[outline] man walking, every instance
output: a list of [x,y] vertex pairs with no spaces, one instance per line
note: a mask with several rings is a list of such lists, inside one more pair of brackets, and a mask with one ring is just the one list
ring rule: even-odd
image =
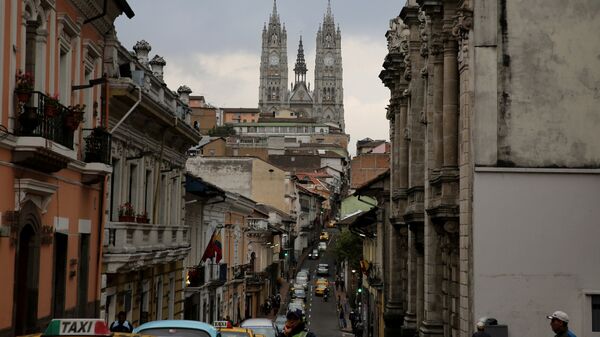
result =
[[345,313],[342,305],[340,305],[339,308],[339,325],[340,329],[346,328],[346,326]]
[[576,337],[576,335],[571,331],[568,328],[569,317],[565,312],[561,311],[555,311],[554,313],[546,317],[551,320],[550,324],[552,329],[555,334],[555,337]]

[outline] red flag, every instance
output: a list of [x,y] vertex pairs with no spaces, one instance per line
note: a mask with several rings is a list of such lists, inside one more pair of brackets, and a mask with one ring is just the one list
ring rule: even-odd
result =
[[203,263],[207,259],[215,257],[216,253],[216,263],[219,263],[222,258],[222,246],[220,232],[216,229],[215,229],[207,246],[201,260]]
[[215,253],[213,241],[216,231],[216,229],[211,236],[211,237],[201,259],[201,262],[204,262],[206,259],[214,257]]

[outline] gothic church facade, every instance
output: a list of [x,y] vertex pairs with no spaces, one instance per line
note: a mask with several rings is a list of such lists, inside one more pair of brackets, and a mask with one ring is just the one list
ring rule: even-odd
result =
[[262,48],[260,68],[259,108],[262,113],[269,113],[286,109],[292,111],[299,117],[314,117],[318,123],[335,123],[343,132],[344,128],[343,88],[343,77],[341,51],[341,32],[339,26],[336,27],[329,2],[325,16],[317,31],[316,44],[316,54],[314,74],[314,87],[312,91],[306,80],[307,67],[304,56],[302,37],[300,37],[296,61],[294,68],[294,78],[288,89],[287,32],[285,26],[281,21],[277,11],[276,0],[274,0],[273,10],[268,23],[264,27],[262,33]]

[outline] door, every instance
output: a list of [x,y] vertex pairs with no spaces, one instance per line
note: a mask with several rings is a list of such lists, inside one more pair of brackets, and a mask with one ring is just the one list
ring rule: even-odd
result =
[[38,286],[39,262],[39,249],[38,242],[33,225],[28,222],[21,230],[19,235],[16,261],[15,286],[15,317],[15,335],[23,335],[35,332],[37,324]]
[[54,317],[59,318],[64,317],[66,284],[68,239],[68,236],[61,233],[55,233],[54,238],[55,253],[54,254],[54,293],[53,297],[54,313]]

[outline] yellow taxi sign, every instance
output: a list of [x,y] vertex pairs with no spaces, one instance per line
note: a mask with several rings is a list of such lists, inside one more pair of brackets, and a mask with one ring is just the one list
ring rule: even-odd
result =
[[213,326],[216,328],[227,328],[229,323],[228,321],[214,321]]
[[108,328],[104,320],[100,319],[53,319],[42,336],[110,336],[111,333]]

